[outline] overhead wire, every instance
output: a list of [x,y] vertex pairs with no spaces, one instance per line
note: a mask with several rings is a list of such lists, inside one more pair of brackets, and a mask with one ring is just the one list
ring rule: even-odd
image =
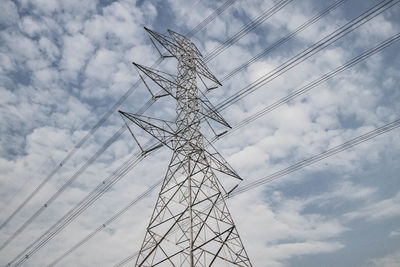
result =
[[[0,230],[2,230],[26,205],[32,198],[38,194],[38,193],[70,159],[89,139],[101,126],[112,114],[121,103],[139,87],[140,81],[139,80],[131,86],[124,94],[101,118],[89,131],[67,154],[61,161],[41,183],[37,186],[35,188],[9,216],[2,222],[0,226]],[[161,60],[160,58],[153,66],[158,65]],[[1,245],[0,250],[5,246]]]
[[384,125],[371,131],[357,137],[339,145],[311,157],[272,174],[242,186],[232,193],[229,197],[233,197],[240,194],[275,180],[286,175],[315,163],[332,156],[340,152],[348,149],[365,142],[378,136],[393,130],[400,127],[400,118],[394,121]]
[[[4,207],[0,210],[0,214],[5,214],[7,208],[10,208],[10,203],[13,203],[14,199],[24,190],[33,177],[32,172],[30,172],[30,174],[28,178],[27,177],[20,186],[18,186],[16,190],[11,190],[13,191],[12,193],[10,189],[10,197],[7,199],[2,201],[5,203],[8,205],[4,205]],[[42,170],[47,163],[50,158],[49,156],[49,159],[45,160],[38,169],[38,170]]]
[[71,209],[45,232],[20,253],[11,261],[6,266],[19,266],[29,258],[33,254],[37,251],[56,235],[60,232],[92,204],[105,192],[124,176],[128,172],[135,166],[141,162],[146,156],[141,153],[135,155],[125,162],[121,166],[118,170],[106,179],[95,188],[83,199],[73,208]]
[[246,63],[239,66],[226,75],[221,79],[221,83],[231,78],[246,68],[247,68],[258,60],[264,57],[270,53],[279,46],[287,42],[301,32],[334,10],[342,4],[348,0],[337,0],[329,6],[323,10],[319,12],[305,22],[299,26],[294,30],[290,32],[285,36],[276,41],[272,44],[246,62]]
[[[383,7],[381,5],[377,10],[373,10],[375,11],[371,13],[376,15],[376,14],[380,9],[381,11],[379,14],[388,8],[392,6],[387,7],[382,11],[381,9],[386,6],[384,4]],[[387,4],[393,1],[390,1],[385,4]],[[370,13],[372,12],[368,13],[368,15],[372,14]],[[380,3],[384,2],[386,1],[383,1]],[[357,26],[363,25],[361,24]],[[394,2],[396,3],[399,1]],[[379,6],[379,5],[380,4],[376,5]],[[371,19],[373,18],[368,18]],[[366,22],[365,20],[364,23]],[[358,21],[360,21],[359,19]]]
[[225,2],[220,6],[213,12],[201,22],[190,31],[187,33],[186,34],[187,37],[191,37],[200,31],[207,25],[223,12],[237,1],[238,0],[228,0]]
[[392,44],[400,39],[400,33],[398,33],[382,42],[376,46],[364,52],[348,61],[342,65],[328,72],[300,88],[293,91],[288,95],[284,97],[262,109],[258,111],[253,115],[249,117],[232,127],[228,132],[231,133],[253,121],[278,107],[287,103],[297,97],[307,92],[315,87],[340,73],[349,68],[355,65],[369,57],[377,53],[388,46]]
[[[272,104],[248,117],[235,125],[224,134],[224,136],[230,134],[247,125],[255,120],[277,108],[283,104],[288,102],[310,90],[320,84],[337,75],[347,69],[355,65],[382,50],[400,39],[400,33],[398,33],[389,38],[368,50],[364,52],[331,71],[323,75],[304,86],[299,89],[295,90],[287,96],[278,100]],[[113,221],[117,219],[142,199],[148,196],[151,192],[155,190],[162,181],[162,179],[148,188],[125,207],[118,212],[103,224],[93,231],[47,266],[53,266],[69,255],[75,250],[82,246]],[[213,143],[220,138],[215,138],[210,142]]]
[[7,238],[5,242],[4,241],[0,247],[0,251],[4,248],[21,233],[27,227],[43,212],[48,208],[48,206],[52,204],[61,194],[63,192],[67,189],[69,185],[75,181],[79,175],[81,175],[88,167],[90,165],[120,136],[126,129],[125,127],[121,127],[116,133],[114,133],[112,137],[108,139],[106,143],[94,154],[66,181],[48,200],[17,229],[12,235]]
[[104,229],[113,222],[125,213],[132,207],[136,204],[141,200],[148,196],[153,191],[163,182],[163,179],[161,179],[158,181],[137,197],[126,206],[113,215],[113,216],[89,234],[86,236],[76,244],[69,249],[59,257],[48,265],[49,266],[54,266],[77,249],[86,243],[98,233]]
[[139,251],[136,251],[136,252],[123,259],[123,260],[112,266],[115,267],[119,267],[123,266],[133,260],[136,259],[139,253]]
[[212,52],[204,56],[204,62],[208,62],[227,49],[233,44],[242,38],[266,20],[279,11],[288,4],[294,0],[279,0],[276,4],[269,8],[263,11],[259,16],[252,20],[240,30],[221,44],[215,48]]
[[227,98],[223,101],[216,105],[216,109],[220,111],[230,106],[249,94],[253,92],[280,76],[307,59],[316,54],[335,42],[339,40],[348,34],[385,11],[390,8],[399,3],[399,0],[383,0],[357,17],[326,36],[302,51],[272,70],[265,74]]

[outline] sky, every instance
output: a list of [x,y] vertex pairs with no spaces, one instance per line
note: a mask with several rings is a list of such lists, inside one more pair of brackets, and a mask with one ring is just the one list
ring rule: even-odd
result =
[[[0,223],[4,222],[24,200],[59,164],[101,118],[122,98],[122,102],[76,153],[62,165],[52,178],[0,232],[0,244],[4,242],[62,186],[124,123],[116,110],[135,112],[152,96],[142,84],[123,97],[139,78],[133,62],[152,67],[159,57],[143,27],[164,33],[169,29],[186,34],[226,1],[164,0],[141,1],[49,0],[3,0],[0,12]],[[374,266],[391,267],[400,265],[400,131],[396,129],[334,156],[227,200],[233,218],[253,266]],[[214,145],[243,179],[241,186],[280,170],[395,120],[400,118],[400,45],[399,41],[247,125],[217,141]],[[221,112],[225,119],[233,125],[400,32],[400,5],[397,4]],[[172,153],[166,147],[144,159],[75,220],[26,261],[25,266],[46,266],[107,220],[164,175]],[[140,149],[125,130],[77,179],[6,247],[0,251],[0,264],[5,265],[23,250]],[[60,262],[57,266],[113,266],[139,249],[158,194],[159,187],[93,238]],[[216,105],[228,97],[375,5],[379,1],[365,0],[348,0],[297,35],[236,75],[208,94],[210,101]],[[294,0],[224,51],[206,63],[219,80],[335,1]],[[191,38],[203,55],[208,54],[277,1],[237,0],[233,5]],[[153,117],[174,116],[174,104],[171,99],[161,98],[145,114]],[[166,59],[156,68],[175,74],[176,60]],[[153,139],[137,129],[138,140],[143,143]]]

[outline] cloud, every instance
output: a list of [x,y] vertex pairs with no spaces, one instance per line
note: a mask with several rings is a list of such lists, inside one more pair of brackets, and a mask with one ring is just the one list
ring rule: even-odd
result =
[[17,22],[19,18],[19,16],[18,11],[16,5],[11,1],[7,0],[2,2],[2,7],[0,10],[0,27],[3,26],[9,26]]
[[[258,193],[250,195],[242,195],[228,202],[235,220],[238,226],[239,231],[245,231],[244,242],[250,256],[254,261],[253,265],[262,265],[267,262],[274,266],[285,266],[285,262],[293,257],[325,253],[331,253],[345,247],[340,241],[335,240],[348,229],[338,221],[328,217],[306,212],[306,208],[317,200],[305,199],[300,199],[296,200],[286,198],[280,191],[274,191],[266,201],[260,201],[263,197],[260,190]],[[246,214],[246,216],[237,216],[240,214]]]
[[70,79],[74,80],[77,79],[78,72],[83,68],[91,53],[94,49],[94,47],[89,38],[88,38],[81,34],[78,34],[74,36],[67,36],[64,38],[63,55],[61,62],[61,67],[63,71],[64,71],[66,75],[66,79]]
[[[131,61],[150,66],[158,56],[143,29],[145,25],[163,33],[168,27],[184,34],[216,9],[222,1],[154,1],[37,1],[23,0],[16,3],[4,0],[0,14],[0,124],[0,223],[38,185],[138,78]],[[394,131],[317,164],[227,201],[240,234],[254,264],[258,266],[287,266],[296,260],[307,259],[308,263],[321,255],[336,258],[366,244],[359,244],[354,236],[353,223],[366,228],[398,216],[399,187],[397,181],[400,135]],[[398,111],[399,57],[396,44],[303,95],[218,141],[215,146],[244,179],[244,184],[267,175],[353,138],[397,118]],[[395,9],[392,13],[379,16],[356,31],[280,76],[222,112],[230,124],[234,125],[254,113],[322,75],[395,33],[399,27]],[[164,175],[171,153],[166,149],[147,158],[31,259],[28,265],[43,266],[74,244]],[[44,231],[104,179],[108,177],[139,148],[126,131],[9,247],[1,252],[0,262],[4,264]],[[112,265],[139,248],[158,193],[159,189],[62,262],[67,266],[87,266]],[[329,3],[318,1],[294,1],[207,64],[219,79],[292,30]],[[207,94],[215,105],[284,62],[361,12],[359,8],[351,8],[348,1],[334,12],[224,83],[224,87]],[[2,241],[39,207],[99,149],[123,125],[119,115],[114,113],[75,154],[0,236]],[[207,54],[273,3],[257,0],[244,4],[239,0],[193,38],[203,54]],[[151,97],[141,85],[119,108],[133,113]],[[145,115],[157,116],[175,115],[175,103],[163,97]],[[394,248],[388,245],[371,263],[382,267],[384,262],[395,262],[397,253],[390,255]],[[375,235],[395,239],[399,229],[383,229],[372,226]],[[172,73],[176,73],[176,62],[167,58],[157,67]],[[354,6],[365,5],[362,1],[355,1]]]
[[60,51],[56,45],[49,39],[45,37],[41,37],[39,41],[39,47],[45,57],[47,57],[50,62],[55,61],[58,56],[59,56],[60,52]]
[[394,196],[390,198],[379,201],[375,203],[372,203],[364,207],[357,211],[351,212],[344,214],[344,218],[348,220],[364,219],[368,221],[377,221],[382,220],[393,217],[400,216],[400,204],[399,206],[400,198],[400,192]]
[[389,233],[389,237],[396,237],[400,236],[400,231],[392,231]]
[[390,254],[385,255],[384,257],[372,259],[367,262],[367,266],[374,267],[397,267],[400,261],[400,250]]
[[345,246],[341,243],[335,242],[303,242],[301,243],[296,243],[282,244],[262,252],[266,254],[267,261],[264,261],[263,264],[268,264],[268,266],[286,266],[285,261],[289,258],[307,255],[311,255],[327,253],[331,253],[341,249]]

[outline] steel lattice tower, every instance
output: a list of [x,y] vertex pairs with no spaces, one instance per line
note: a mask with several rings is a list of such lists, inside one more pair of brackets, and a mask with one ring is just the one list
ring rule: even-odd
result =
[[163,35],[150,30],[146,29],[150,36],[156,40],[168,53],[167,57],[173,57],[177,59],[177,76],[172,76],[134,63],[138,69],[164,90],[166,95],[173,97],[176,101],[176,118],[174,122],[155,119],[135,114],[120,111],[124,116],[143,129],[163,144],[174,151],[166,174],[136,262],[137,266],[251,266],[250,262],[224,199],[227,193],[216,176],[216,171],[240,180],[239,176],[226,161],[211,145],[200,130],[200,126],[203,121],[213,120],[229,128],[231,126],[221,117],[197,85],[198,78],[205,85],[205,80],[211,81],[215,85],[221,85],[202,61],[202,56],[196,47],[188,38],[172,31],[168,31],[170,35]]

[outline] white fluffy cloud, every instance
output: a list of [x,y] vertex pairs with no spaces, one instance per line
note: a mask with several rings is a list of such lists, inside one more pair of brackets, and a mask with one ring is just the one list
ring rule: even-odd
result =
[[349,220],[362,219],[369,221],[383,220],[388,218],[400,216],[400,204],[399,206],[400,198],[400,193],[398,193],[392,197],[366,206],[359,210],[352,212],[344,214],[344,217]]
[[[150,66],[158,57],[143,29],[144,25],[162,32],[169,28],[185,34],[224,1],[79,1],[40,1],[22,0],[18,1],[3,1],[0,11],[0,168],[0,223],[4,220],[74,147],[138,78],[131,61]],[[370,227],[382,243],[388,240],[397,245],[398,228],[387,228],[386,222],[398,222],[400,193],[398,185],[399,133],[394,131],[256,190],[247,192],[227,201],[247,250],[255,266],[317,266],[313,259],[326,255],[335,257],[347,267],[345,252],[363,248],[364,235],[355,240],[353,232]],[[397,43],[380,53],[218,141],[215,145],[244,179],[244,185],[339,144],[398,118],[399,47]],[[339,41],[275,79],[222,112],[231,126],[375,45],[399,31],[400,26],[397,16],[400,7],[395,6]],[[65,251],[164,175],[170,154],[166,149],[140,163],[96,203],[27,262],[32,266],[43,266]],[[0,253],[0,262],[4,264],[17,254],[103,180],[109,176],[138,149],[126,131],[19,237]],[[62,262],[64,266],[88,266],[113,265],[139,248],[159,189]],[[215,105],[258,78],[272,70],[311,44],[363,12],[358,7],[369,8],[368,1],[346,1],[343,5],[294,38],[234,77],[223,82],[224,86],[208,94]],[[292,2],[234,45],[209,62],[209,66],[220,79],[331,3],[310,0]],[[0,244],[39,207],[98,150],[123,125],[119,115],[114,111],[106,121],[58,172],[54,177],[0,235]],[[278,1],[257,1],[235,3],[192,38],[205,55],[267,8]],[[394,244],[374,255],[368,254],[367,247],[361,253],[365,260],[357,265],[394,266],[399,257]],[[127,96],[119,109],[134,112],[151,97],[142,85],[131,96]],[[157,116],[174,113],[172,101],[162,99],[145,114]],[[160,67],[174,74],[176,67],[174,61],[165,61]],[[140,141],[150,138],[139,133]]]
[[72,80],[76,79],[78,74],[82,69],[94,49],[94,47],[91,42],[90,39],[81,34],[78,34],[74,36],[66,36],[63,41],[64,45],[62,54],[63,56],[61,62],[61,68],[65,71],[67,75],[66,79],[72,79]]

